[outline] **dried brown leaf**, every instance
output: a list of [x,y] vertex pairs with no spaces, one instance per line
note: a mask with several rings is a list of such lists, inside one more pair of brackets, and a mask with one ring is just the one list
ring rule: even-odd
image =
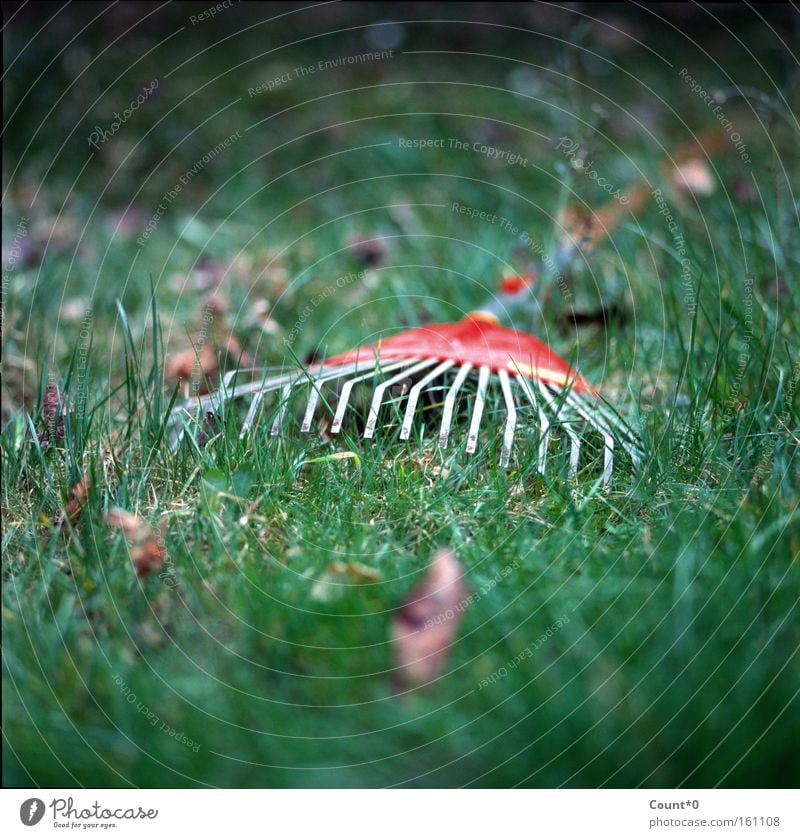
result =
[[165,551],[161,539],[152,533],[142,544],[132,545],[130,550],[131,558],[134,564],[137,574],[141,578],[151,573],[160,571],[164,565],[165,557]]
[[73,524],[83,509],[87,500],[90,484],[90,478],[86,475],[73,488],[66,506],[61,510],[56,517],[55,524],[57,528],[60,528],[68,521]]
[[202,305],[198,328],[193,337],[193,346],[174,352],[167,356],[165,367],[165,377],[168,383],[181,382],[185,384],[185,393],[191,397],[207,394],[215,383],[216,375],[230,365],[249,366],[253,363],[230,327],[229,322],[230,304],[225,296],[217,290],[206,296]]
[[193,392],[201,395],[208,393],[208,380],[216,374],[218,367],[217,357],[211,345],[205,344],[197,351],[193,348],[177,352],[168,357],[165,368],[165,376],[168,381],[173,383],[179,381],[192,384]]
[[711,195],[716,187],[710,166],[709,158],[726,150],[728,146],[728,140],[724,131],[717,127],[690,139],[676,148],[671,161],[664,164],[665,175],[674,189],[683,194],[690,193],[700,196]]
[[40,441],[43,448],[47,448],[52,440],[58,440],[64,436],[64,408],[58,386],[54,384],[48,384],[45,389],[43,400],[43,417],[45,428],[41,436]]
[[134,514],[118,507],[111,507],[105,517],[106,523],[110,526],[122,530],[127,539],[132,540],[140,539],[150,532],[148,525],[140,518]]
[[161,533],[154,533],[147,522],[130,512],[114,506],[108,512],[105,519],[109,525],[122,531],[125,536],[129,546],[130,556],[139,577],[144,577],[151,573],[160,571],[165,561],[165,550]]
[[203,311],[208,313],[212,316],[222,317],[230,310],[230,306],[227,300],[222,293],[215,291],[207,296],[203,304]]
[[463,580],[464,569],[450,550],[440,550],[435,556],[424,579],[409,595],[394,617],[392,624],[392,638],[399,679],[406,684],[421,684],[429,681],[441,671],[454,641],[461,616],[468,603],[468,592]]
[[586,253],[590,253],[604,237],[612,235],[622,219],[631,213],[638,212],[648,201],[651,193],[646,184],[636,183],[618,199],[611,199],[594,212],[581,205],[571,205],[566,207],[561,214],[560,222],[565,231],[565,243]]
[[674,165],[667,169],[667,175],[672,185],[678,192],[689,193],[699,196],[707,196],[713,194],[715,187],[714,177],[707,159],[693,158]]

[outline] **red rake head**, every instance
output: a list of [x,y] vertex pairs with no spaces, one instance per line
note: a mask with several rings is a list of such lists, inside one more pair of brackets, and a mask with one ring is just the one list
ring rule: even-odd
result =
[[[358,384],[373,388],[362,437],[373,438],[387,392],[397,408],[404,401],[399,439],[408,440],[418,417],[417,406],[423,393],[435,394],[434,402],[442,409],[438,445],[446,449],[459,403],[471,403],[465,453],[476,452],[484,409],[490,389],[496,394],[505,419],[499,463],[503,468],[509,466],[518,415],[532,424],[537,470],[544,474],[549,449],[566,445],[569,450],[569,473],[575,477],[580,467],[584,440],[590,435],[602,444],[602,481],[608,485],[612,473],[616,441],[637,461],[639,445],[629,427],[595,397],[599,394],[570,365],[543,342],[527,334],[498,325],[495,318],[487,312],[475,312],[456,324],[437,324],[408,330],[302,369],[284,370],[271,375],[265,370],[238,370],[226,375],[218,392],[189,401],[175,411],[172,427],[177,442],[181,417],[220,409],[222,405],[246,396],[252,399],[240,433],[243,438],[254,427],[269,393],[279,394],[272,415],[272,436],[280,433],[294,394],[301,391],[308,395],[299,431],[310,433],[320,400],[327,404],[323,389],[335,398],[328,405],[333,414],[329,430],[333,436],[340,433],[350,406],[351,395]],[[258,376],[243,384],[248,372]]]

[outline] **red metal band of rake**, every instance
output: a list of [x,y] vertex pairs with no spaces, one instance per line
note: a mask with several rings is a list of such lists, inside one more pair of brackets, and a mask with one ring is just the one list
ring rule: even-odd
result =
[[522,375],[561,387],[570,386],[578,393],[597,394],[596,390],[545,343],[533,336],[498,324],[493,316],[475,312],[456,323],[436,324],[411,329],[381,340],[375,344],[368,344],[326,360],[325,367],[347,364],[377,358],[382,362],[414,357],[423,359],[452,360],[460,364],[471,363],[475,369],[485,365],[495,372],[503,369],[510,375]]

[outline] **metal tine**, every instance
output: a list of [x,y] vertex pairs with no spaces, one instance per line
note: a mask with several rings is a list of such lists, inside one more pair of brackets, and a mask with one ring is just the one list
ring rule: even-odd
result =
[[288,403],[293,386],[304,376],[302,375],[286,385],[282,391],[278,412],[273,422],[270,433],[273,437],[278,435],[288,407]]
[[371,439],[374,435],[380,409],[384,394],[387,388],[393,385],[407,377],[425,369],[436,363],[437,358],[427,358],[408,369],[404,369],[396,375],[380,384],[375,388],[363,436],[364,439]]
[[261,380],[264,381],[269,368],[267,367],[251,367],[249,368],[235,368],[229,371],[223,376],[221,389],[227,391],[230,386],[232,381],[238,376],[250,373],[261,373]]
[[[261,388],[255,393],[240,433],[240,438],[244,437],[252,428],[264,397],[267,393],[276,388],[268,386],[263,386],[263,381]],[[272,426],[271,433],[274,437],[279,432],[286,410],[286,401],[290,395],[291,389],[307,375],[306,370],[295,374],[294,380],[283,386],[281,411]],[[349,364],[339,373],[342,375],[347,374],[355,369],[355,365]]]
[[321,393],[319,388],[323,380],[321,376],[312,382],[311,389],[308,400],[305,413],[301,425],[301,433],[309,433],[318,401],[320,397]]
[[575,395],[574,391],[570,390],[566,394],[566,399],[584,419],[588,421],[603,437],[605,452],[604,458],[603,485],[605,489],[610,483],[613,471],[614,451],[614,437],[609,428],[591,407],[584,404],[580,398]]
[[[252,393],[253,398],[240,435],[242,439],[253,425],[263,398],[268,393],[283,387],[285,399],[288,386],[296,384],[308,375],[307,371],[287,373],[270,380],[266,379],[267,368],[254,368],[231,370],[224,375],[220,389],[214,393],[189,399],[174,408],[170,423],[174,427],[180,426],[180,430],[174,442],[176,447],[185,432],[186,418],[191,418],[196,411],[218,410],[221,404]],[[378,362],[373,358],[336,367],[317,376],[317,382],[330,380],[367,369],[373,369]],[[238,374],[262,372],[261,379],[230,388],[231,383]]]
[[507,468],[509,464],[517,417],[516,407],[507,371],[500,369],[498,374],[507,410],[507,419],[503,438],[503,442],[499,464],[501,468]]
[[[574,480],[577,476],[579,465],[581,443],[580,438],[575,432],[572,427],[572,421],[568,418],[563,419],[563,427],[571,443],[570,457],[569,462],[569,477]],[[555,418],[558,419],[560,410],[562,406],[558,404],[549,390],[541,380],[537,380],[538,386],[544,398],[553,412]]]
[[442,449],[447,449],[449,438],[456,398],[467,376],[474,366],[468,362],[461,366],[457,375],[446,396],[444,401],[442,421],[438,443],[438,447]]
[[619,439],[620,443],[630,456],[637,467],[641,465],[643,454],[636,432],[620,417],[615,413],[604,403],[598,399],[596,404],[593,409],[605,420],[612,429],[616,429],[620,434]]
[[[237,369],[232,370],[224,374],[219,390],[214,393],[186,399],[182,404],[174,407],[169,420],[171,426],[176,427],[180,425],[181,429],[172,443],[173,449],[178,446],[186,431],[186,418],[190,418],[197,411],[217,411],[223,404],[244,395],[254,394],[255,407],[251,406],[246,422],[245,428],[240,435],[240,439],[247,430],[248,422],[252,423],[264,393],[283,385],[292,375],[286,374],[275,379],[271,386],[265,386],[267,368],[259,368]],[[236,386],[231,391],[230,384],[238,374],[259,372],[263,374],[259,381]]]
[[422,389],[449,369],[456,363],[452,360],[446,360],[437,366],[409,390],[407,405],[400,433],[400,440],[407,440],[410,435],[416,408]]
[[199,424],[202,420],[195,410],[195,412],[191,412],[182,405],[173,408],[169,421],[170,432],[175,434],[170,441],[170,449],[173,451],[177,450],[183,440],[186,436],[188,427],[191,423]]
[[477,445],[479,430],[484,408],[490,373],[490,367],[483,365],[479,369],[479,375],[478,386],[470,425],[468,433],[468,439],[466,448],[466,452],[471,454],[475,452]]
[[542,476],[545,472],[547,452],[549,443],[550,422],[534,394],[527,379],[520,374],[516,379],[539,415],[540,425],[540,435],[539,446],[537,456],[537,469]]
[[213,393],[188,399],[181,407],[188,412],[193,407],[204,411],[211,410],[217,410],[221,404],[243,396],[260,392],[269,392],[285,386],[296,373],[284,375],[272,380],[267,384],[263,381],[253,382],[237,386],[231,390],[226,391],[221,389]]
[[321,385],[325,383],[365,369],[374,369],[378,362],[378,358],[374,358],[369,361],[345,365],[322,372],[310,381],[311,389],[301,428],[301,433],[309,433],[318,402],[321,395]]
[[[173,409],[167,424],[169,436],[169,445],[172,452],[176,451],[184,437],[186,430],[186,420],[180,416],[179,409]],[[191,418],[189,413],[186,418]]]
[[[273,422],[270,433],[273,437],[279,434],[288,409],[288,403],[291,396],[291,392],[293,388],[307,378],[307,372],[303,369],[298,376],[292,381],[285,385],[282,392],[278,412]],[[333,377],[340,377],[347,373],[345,372]]]
[[240,440],[248,433],[254,422],[260,406],[266,392],[264,389],[255,394],[252,401],[245,419],[240,435]]
[[[565,394],[576,410],[579,404],[586,412],[590,413],[605,430],[613,437],[615,429],[618,433],[618,441],[629,455],[637,466],[641,464],[643,453],[637,434],[623,419],[597,395],[595,404],[590,404],[586,397],[576,392],[571,386],[567,389],[562,390],[549,383],[550,388],[560,395]],[[587,418],[582,414],[583,418]]]
[[[352,390],[355,384],[370,378],[377,374],[375,370],[370,371],[372,372],[352,378],[345,382],[342,388],[334,417],[330,431],[333,435],[339,433]],[[421,360],[417,357],[407,359],[403,359],[394,363],[381,367],[380,372],[386,372],[393,371],[399,368],[411,366]]]
[[199,411],[202,405],[199,401],[194,405],[195,409],[191,410],[186,403],[174,406],[167,421],[167,425],[171,437],[170,442],[170,450],[175,451],[180,445],[186,434],[188,424],[192,422],[196,422],[200,421]]

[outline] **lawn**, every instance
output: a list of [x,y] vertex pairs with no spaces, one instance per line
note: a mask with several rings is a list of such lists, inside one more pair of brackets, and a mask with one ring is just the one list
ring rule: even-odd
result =
[[[206,18],[207,4],[24,5],[5,27],[2,478],[3,781],[6,786],[270,787],[429,786],[627,787],[796,786],[800,780],[800,514],[800,356],[798,72],[788,47],[795,21],[772,8],[770,29],[753,11],[628,12],[528,5],[328,4],[316,7],[235,5]],[[391,422],[370,442],[351,427],[340,437],[271,434],[268,420],[242,440],[235,410],[225,412],[175,449],[165,425],[180,366],[204,369],[203,386],[239,362],[280,365],[342,351],[383,332],[461,317],[491,295],[500,277],[538,268],[537,307],[525,322],[603,391],[641,435],[644,459],[636,471],[622,458],[608,490],[588,473],[572,485],[557,454],[544,478],[535,471],[536,438],[519,435],[509,470],[498,467],[495,416],[476,455],[465,454],[463,416],[451,449],[437,449],[434,419],[406,443]],[[455,551],[472,597],[440,675],[420,686],[399,681],[390,630],[393,615],[443,546]],[[639,181],[650,196],[566,272],[566,290],[540,262],[564,238],[564,207],[599,208]],[[114,507],[136,514],[151,530],[164,566],[137,576],[135,544],[107,520]],[[691,190],[675,184],[664,161],[701,161]],[[379,253],[352,244],[374,236],[382,241]],[[56,391],[67,415],[47,407]]]

